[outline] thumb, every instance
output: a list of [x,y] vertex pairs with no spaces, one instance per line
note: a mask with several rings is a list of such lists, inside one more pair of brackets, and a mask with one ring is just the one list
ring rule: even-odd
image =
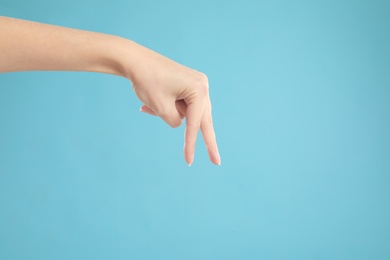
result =
[[140,112],[146,113],[154,116],[157,116],[155,112],[149,107],[146,105],[142,105],[140,109]]

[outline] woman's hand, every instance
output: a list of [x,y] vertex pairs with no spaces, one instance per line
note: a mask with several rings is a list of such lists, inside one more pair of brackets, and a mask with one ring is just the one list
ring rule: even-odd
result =
[[7,72],[41,70],[74,71],[87,71],[114,74],[128,78],[133,84],[133,88],[138,97],[144,104],[140,110],[144,112],[159,116],[172,127],[176,127],[180,125],[184,117],[186,117],[185,144],[184,149],[185,159],[190,166],[193,162],[195,146],[198,130],[201,129],[211,161],[216,164],[221,163],[216,142],[212,121],[207,77],[203,74],[179,64],[140,45],[124,38],[106,34],[68,28],[0,16],[0,72]]
[[185,116],[186,124],[184,148],[184,154],[186,162],[190,165],[193,164],[196,139],[200,128],[207,147],[210,159],[214,163],[220,165],[221,161],[216,141],[211,112],[211,106],[208,89],[209,87],[206,75],[177,63],[161,55],[139,45],[133,42],[129,42],[129,56],[125,59],[124,63],[128,62],[128,66],[123,67],[126,77],[132,81],[133,85],[133,89],[138,97],[144,104],[140,109],[142,112],[161,117],[166,123],[172,127],[177,127],[181,125]]

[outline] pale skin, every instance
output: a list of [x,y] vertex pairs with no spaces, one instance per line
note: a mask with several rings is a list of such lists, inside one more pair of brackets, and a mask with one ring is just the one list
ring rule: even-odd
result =
[[0,16],[0,72],[37,71],[84,71],[106,73],[124,77],[130,80],[134,91],[143,104],[139,111],[161,117],[170,127],[179,127],[186,117],[186,122],[184,142],[184,157],[189,166],[194,162],[195,145],[198,133],[200,129],[207,148],[210,160],[215,164],[220,165],[221,161],[214,131],[209,93],[208,79],[205,74],[184,66],[130,40],[112,35],[57,26]]

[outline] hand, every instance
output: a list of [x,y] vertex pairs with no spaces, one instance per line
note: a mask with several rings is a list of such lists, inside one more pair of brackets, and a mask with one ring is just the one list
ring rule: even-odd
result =
[[191,166],[193,162],[194,158],[195,145],[198,132],[201,128],[203,138],[206,144],[210,160],[215,164],[221,165],[221,161],[216,141],[211,112],[211,105],[208,88],[208,80],[206,75],[177,63],[159,54],[132,42],[131,55],[127,60],[134,64],[124,68],[126,77],[130,79],[133,84],[133,89],[138,97],[144,104],[140,109],[142,112],[161,117],[166,123],[172,127],[177,127],[181,125],[185,117],[186,119],[185,139],[184,148],[184,154],[186,162]]
[[0,44],[0,72],[26,71],[37,70],[82,71],[89,71],[112,74],[125,77],[131,80],[135,93],[144,104],[140,110],[144,112],[159,116],[172,127],[178,127],[186,116],[185,144],[184,149],[185,159],[189,165],[193,164],[196,139],[199,128],[201,129],[211,161],[216,164],[221,163],[213,127],[207,77],[203,74],[179,64],[132,41],[116,36],[80,30],[4,17],[0,17],[0,33],[2,37]]

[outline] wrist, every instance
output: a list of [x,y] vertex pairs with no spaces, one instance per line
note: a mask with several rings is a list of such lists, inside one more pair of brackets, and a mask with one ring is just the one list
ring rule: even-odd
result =
[[112,35],[99,35],[104,37],[104,40],[98,39],[94,40],[99,44],[96,50],[98,59],[93,62],[93,67],[87,70],[103,73],[111,74],[123,77],[127,77],[126,66],[126,58],[127,54],[126,45],[128,40],[127,39]]
[[142,53],[145,48],[133,41],[125,38],[114,36],[115,43],[113,44],[114,48],[114,57],[115,62],[111,63],[115,66],[112,69],[114,70],[116,75],[124,77],[128,79],[133,82],[135,78],[134,71],[137,66],[142,66]]

